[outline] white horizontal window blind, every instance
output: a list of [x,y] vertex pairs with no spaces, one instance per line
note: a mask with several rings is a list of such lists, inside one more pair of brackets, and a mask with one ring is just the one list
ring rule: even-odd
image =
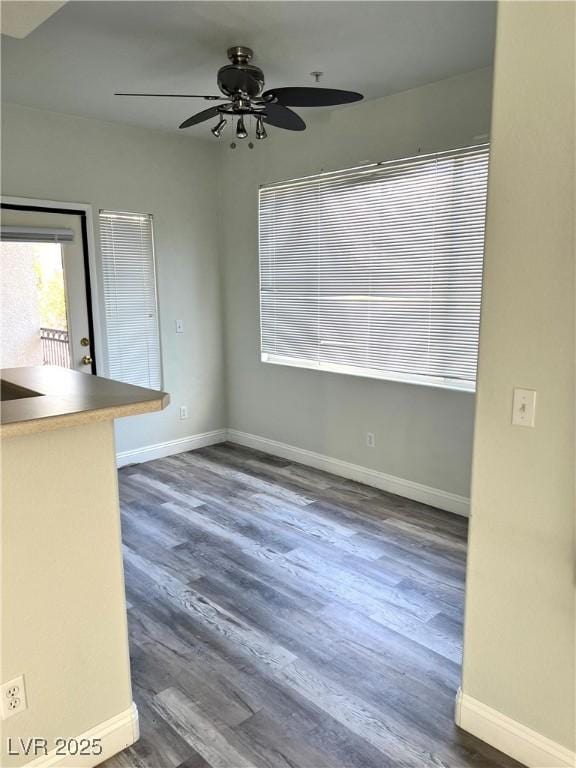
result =
[[41,227],[0,225],[0,240],[10,242],[51,243],[55,242],[58,243],[73,242],[74,238],[74,230],[65,228]]
[[259,196],[259,221],[261,352],[263,361],[383,378],[470,389],[475,387],[480,309],[488,163],[488,145],[477,146],[389,162],[262,187]]
[[99,215],[102,259],[102,268],[108,364],[108,373],[111,378],[124,382],[154,389],[161,389],[162,376],[152,223],[152,215],[104,211]]

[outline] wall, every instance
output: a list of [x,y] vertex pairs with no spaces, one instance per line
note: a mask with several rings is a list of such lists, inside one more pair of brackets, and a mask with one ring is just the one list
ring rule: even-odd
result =
[[[489,132],[492,70],[482,70],[381,99],[322,113],[314,119],[308,109],[309,128],[305,134],[293,134],[270,128],[270,137],[250,151],[242,142],[236,150],[222,149],[223,270],[225,299],[229,427],[320,453],[456,494],[468,497],[475,396],[465,393],[264,364],[259,359],[257,196],[259,184],[359,164],[473,144],[478,136]],[[376,433],[376,449],[366,448],[365,431]]]
[[[3,194],[92,203],[95,212],[103,208],[154,213],[165,384],[173,402],[168,411],[117,425],[118,450],[123,452],[228,426],[324,454],[467,498],[469,491],[474,398],[471,394],[260,364],[258,355],[257,190],[260,183],[368,161],[439,150],[470,143],[488,131],[491,95],[491,70],[482,70],[386,98],[312,116],[307,134],[292,135],[271,129],[271,138],[251,151],[243,144],[235,152],[210,143],[149,131],[9,105],[3,109]],[[221,247],[225,298],[227,378],[222,361],[221,315],[216,255]],[[221,209],[217,209],[217,151],[221,150]],[[377,448],[365,447],[365,431],[376,432]],[[183,317],[186,333],[174,334],[174,319]],[[177,407],[188,404],[190,419],[180,422]],[[226,425],[226,399],[230,416]]]
[[[482,313],[467,593],[463,685],[465,718],[467,696],[559,745],[560,750],[575,750],[574,490],[574,213],[575,5],[571,3],[508,3],[499,5],[483,308]],[[512,391],[517,386],[537,390],[536,428],[511,427]],[[543,765],[533,757],[531,764]]]
[[[217,148],[207,143],[158,131],[139,129],[6,104],[2,111],[2,194],[92,204],[96,218],[99,209],[126,210],[152,213],[154,218],[165,389],[171,394],[172,404],[166,411],[116,424],[117,446],[120,452],[225,427],[220,294],[219,288],[216,196]],[[190,418],[181,422],[178,410],[180,405],[188,405]],[[185,333],[175,335],[176,318],[184,320]]]
[[54,737],[74,738],[124,713],[128,720],[132,704],[117,487],[112,422],[104,422],[2,439],[2,539],[1,543],[2,627],[1,679],[4,683],[24,674],[28,709],[0,723],[0,765],[5,767],[30,762],[23,754],[22,740],[35,737],[47,739],[51,750]]

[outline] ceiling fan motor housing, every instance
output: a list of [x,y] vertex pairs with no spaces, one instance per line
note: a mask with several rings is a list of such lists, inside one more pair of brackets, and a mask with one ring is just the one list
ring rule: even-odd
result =
[[231,63],[220,68],[217,81],[219,89],[226,95],[232,98],[244,96],[251,98],[259,97],[265,85],[264,74],[260,68],[250,63],[253,53],[251,49],[243,46],[235,46],[228,49],[228,57]]

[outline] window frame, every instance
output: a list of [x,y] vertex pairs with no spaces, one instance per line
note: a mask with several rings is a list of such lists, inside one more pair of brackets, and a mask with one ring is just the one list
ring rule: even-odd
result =
[[316,366],[312,363],[307,363],[295,358],[274,359],[273,355],[261,352],[260,361],[261,363],[320,372],[333,373],[359,378],[364,378],[436,388],[475,394],[476,390],[476,382],[471,382],[464,380],[426,376],[365,368],[355,366],[326,363],[320,363]]
[[[263,335],[262,298],[262,260],[260,256],[261,227],[260,202],[262,191],[309,180],[343,176],[359,171],[365,171],[385,165],[399,164],[412,159],[439,157],[456,152],[485,147],[490,159],[490,145],[487,139],[482,142],[461,146],[446,150],[419,155],[403,156],[398,158],[355,166],[348,168],[322,172],[260,185],[258,191],[258,291],[259,331],[259,361],[264,364],[328,373],[422,386],[431,388],[476,394],[478,373],[473,381],[462,379],[414,374],[333,363],[317,362],[284,356],[278,356],[263,351]],[[484,280],[484,259],[485,241],[484,237],[481,276],[481,287]],[[477,349],[477,362],[479,357],[479,337]],[[480,327],[482,310],[480,306],[479,321]]]

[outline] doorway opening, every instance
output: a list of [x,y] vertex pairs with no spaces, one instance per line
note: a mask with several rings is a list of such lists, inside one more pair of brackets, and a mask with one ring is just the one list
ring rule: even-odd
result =
[[91,374],[96,374],[96,360],[86,216],[85,207],[52,207],[25,202],[17,202],[2,202],[2,219],[0,253],[0,268],[2,275],[0,298],[0,364],[1,368],[46,365],[69,368]]

